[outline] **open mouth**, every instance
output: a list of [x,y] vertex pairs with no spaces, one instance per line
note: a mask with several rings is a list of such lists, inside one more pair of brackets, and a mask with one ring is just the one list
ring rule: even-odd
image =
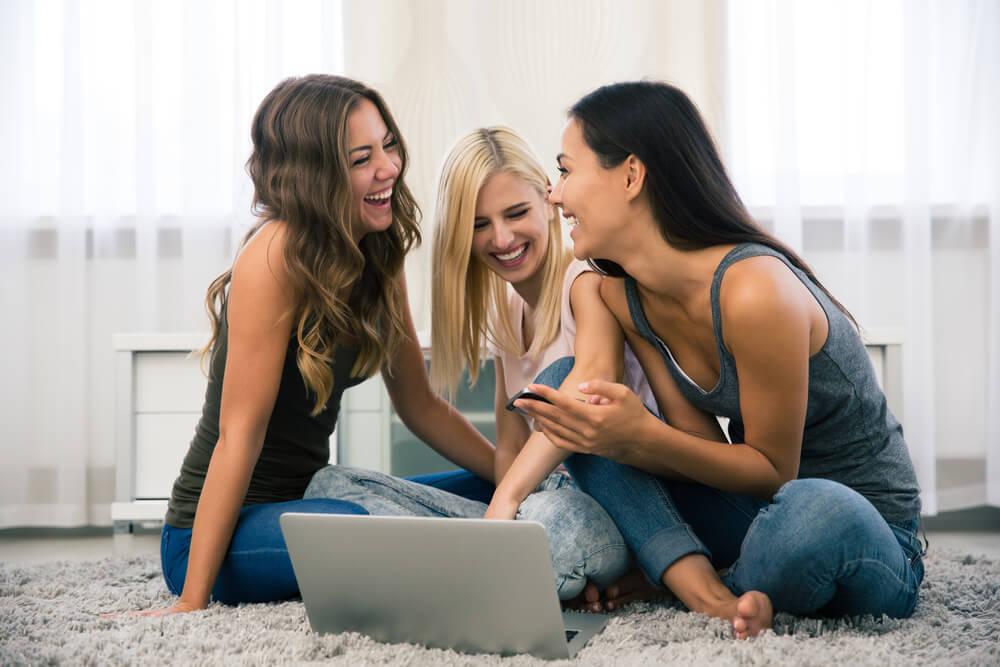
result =
[[506,253],[492,253],[492,256],[496,258],[500,264],[507,268],[511,268],[520,265],[526,256],[529,245],[529,243],[525,243]]
[[391,201],[392,189],[391,187],[382,191],[371,194],[364,197],[364,202],[373,207],[379,209],[385,209],[389,207]]

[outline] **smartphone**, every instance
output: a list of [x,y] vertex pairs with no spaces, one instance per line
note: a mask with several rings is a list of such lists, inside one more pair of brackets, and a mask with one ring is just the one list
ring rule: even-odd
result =
[[526,390],[522,390],[515,394],[506,405],[506,410],[516,412],[524,416],[531,416],[514,406],[515,401],[520,399],[531,400],[535,400],[551,404],[551,401],[536,393]]

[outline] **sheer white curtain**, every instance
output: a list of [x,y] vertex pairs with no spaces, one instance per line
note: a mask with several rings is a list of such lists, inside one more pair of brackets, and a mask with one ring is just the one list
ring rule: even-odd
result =
[[[459,0],[236,0],[20,1],[0,2],[0,139],[7,151],[0,163],[0,281],[3,285],[0,420],[0,526],[107,523],[114,479],[112,333],[127,331],[204,331],[207,327],[201,304],[208,281],[227,264],[249,218],[250,191],[241,167],[249,151],[247,136],[251,114],[262,96],[285,74],[343,71],[378,88],[389,102],[412,151],[409,182],[424,210],[424,239],[432,236],[434,191],[444,153],[458,136],[482,124],[509,123],[530,140],[545,164],[553,165],[567,106],[584,93],[609,81],[647,77],[674,80],[691,93],[713,124],[721,117],[722,0],[691,3],[679,0],[496,0],[488,3]],[[429,327],[428,243],[408,258],[411,302],[418,328]]]
[[13,1],[0,3],[0,142],[6,149],[0,168],[0,280],[2,287],[0,438],[0,528],[21,525],[65,526],[108,523],[114,476],[112,334],[118,332],[208,330],[202,303],[208,282],[227,265],[250,219],[250,186],[242,166],[249,152],[249,122],[258,102],[276,82],[289,74],[343,71],[342,3],[318,0],[281,3],[270,0]]
[[902,344],[901,418],[922,487],[925,513],[1000,500],[1000,336],[1000,138],[1000,3],[992,1],[860,0],[836,1],[744,0],[727,3],[727,134],[728,160],[738,187],[753,211],[807,259],[873,337]]

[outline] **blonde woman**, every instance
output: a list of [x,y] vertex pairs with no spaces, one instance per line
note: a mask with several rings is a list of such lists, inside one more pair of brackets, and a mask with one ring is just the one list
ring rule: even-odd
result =
[[[202,416],[170,498],[161,543],[162,570],[169,589],[180,598],[170,608],[149,613],[187,612],[204,608],[211,599],[232,603],[282,600],[299,592],[277,520],[281,512],[365,513],[365,506],[339,500],[304,497],[308,483],[329,461],[329,444],[344,390],[380,370],[397,411],[409,428],[443,455],[488,480],[492,477],[493,447],[431,390],[409,312],[402,266],[406,252],[419,240],[418,209],[403,179],[408,157],[397,126],[379,93],[344,77],[312,75],[281,82],[261,103],[252,125],[253,152],[248,162],[260,221],[245,239],[233,267],[213,282],[206,297],[213,324],[209,382]],[[424,496],[459,512],[480,512],[481,504],[426,486]]]
[[541,433],[532,433],[529,419],[504,407],[514,394],[534,380],[544,382],[548,375],[564,376],[578,359],[564,386],[590,377],[622,378],[639,393],[650,395],[634,357],[627,355],[624,368],[616,366],[603,334],[615,322],[599,304],[600,277],[564,248],[559,213],[545,200],[549,181],[527,143],[507,127],[479,129],[462,138],[448,155],[441,178],[433,253],[434,269],[432,299],[432,383],[442,392],[453,393],[465,368],[475,382],[485,347],[492,351],[496,373],[495,403],[497,436],[494,476],[499,486],[485,517],[534,519],[546,526],[561,597],[568,600],[582,592],[588,579],[602,589],[613,582],[628,568],[628,553],[617,527],[594,500],[577,489],[571,478],[561,470],[551,473],[566,454],[552,446]]

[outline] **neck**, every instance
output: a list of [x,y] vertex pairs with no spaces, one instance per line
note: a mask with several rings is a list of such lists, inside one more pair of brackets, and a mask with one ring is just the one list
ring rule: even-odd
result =
[[545,264],[543,263],[538,268],[531,277],[517,284],[512,284],[514,290],[523,300],[530,310],[534,310],[537,306],[541,294],[545,271]]
[[620,236],[620,245],[610,249],[607,258],[619,264],[628,274],[634,278],[642,290],[684,304],[709,287],[719,262],[730,246],[716,246],[695,250],[684,250],[676,248],[665,241],[655,221],[649,213],[638,218],[632,227],[637,233]]

